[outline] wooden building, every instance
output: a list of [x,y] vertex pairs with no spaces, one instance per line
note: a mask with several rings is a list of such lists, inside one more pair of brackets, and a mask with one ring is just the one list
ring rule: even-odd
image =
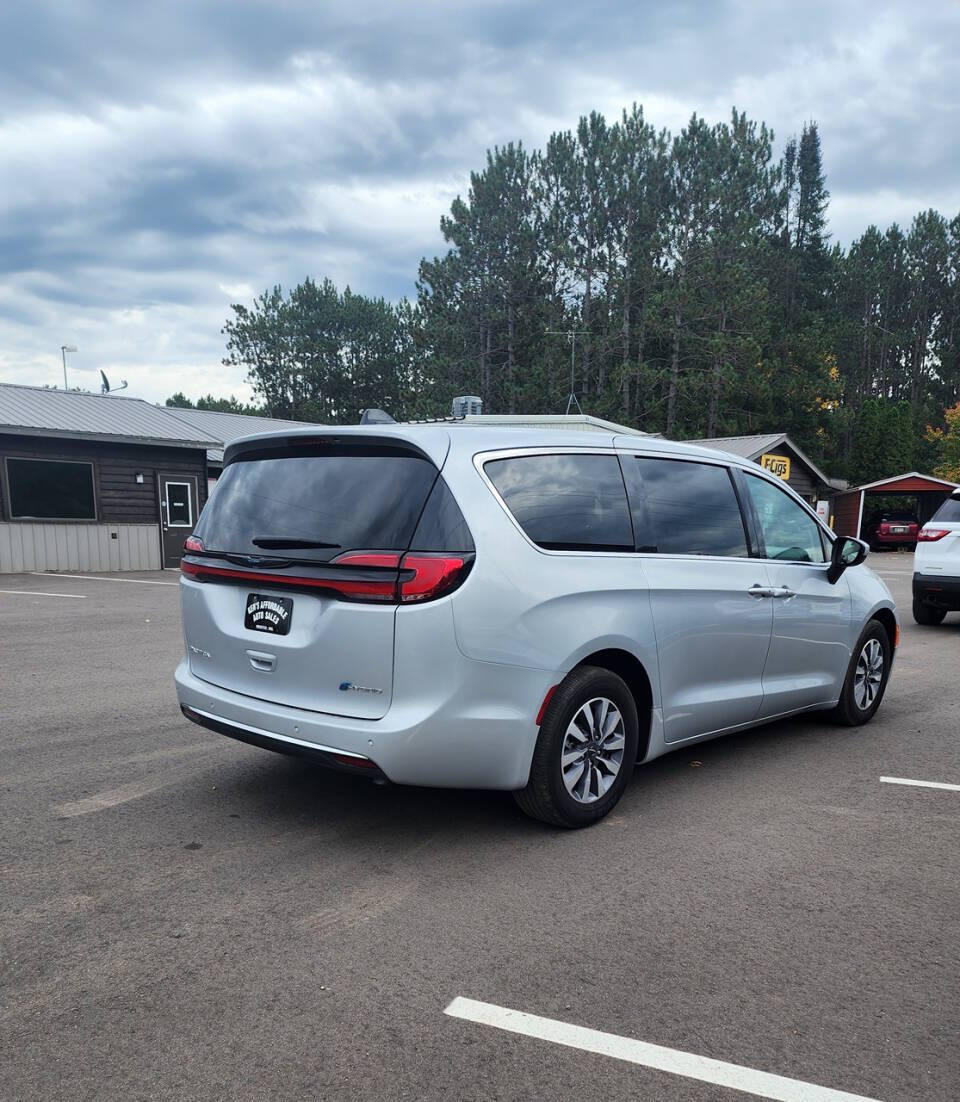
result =
[[39,570],[142,570],[178,566],[184,537],[191,531],[207,496],[207,447],[221,447],[220,442],[201,433],[170,410],[138,399],[0,384],[0,572]]
[[836,495],[833,506],[835,530],[841,535],[859,537],[873,510],[882,507],[885,499],[909,500],[921,525],[927,522],[956,487],[955,483],[918,472],[909,472],[844,490]]
[[826,502],[835,491],[835,486],[802,450],[783,432],[742,436],[692,440],[687,442],[728,452],[754,461],[782,479],[812,506],[816,507],[818,502]]

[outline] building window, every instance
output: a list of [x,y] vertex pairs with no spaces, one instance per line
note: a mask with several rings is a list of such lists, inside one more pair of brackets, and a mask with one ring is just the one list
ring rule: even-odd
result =
[[93,469],[92,463],[28,459],[8,457],[5,462],[9,495],[9,514],[11,519],[96,520]]

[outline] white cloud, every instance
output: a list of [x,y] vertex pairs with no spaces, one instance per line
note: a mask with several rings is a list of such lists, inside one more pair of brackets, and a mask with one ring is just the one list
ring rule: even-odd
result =
[[[731,104],[773,126],[781,142],[813,117],[821,124],[835,238],[845,243],[871,223],[908,222],[917,210],[934,205],[950,216],[960,208],[954,68],[960,40],[960,7],[921,0],[909,6],[810,0],[800,20],[795,4],[594,4],[511,2],[415,5],[398,18],[396,5],[339,1],[237,8],[225,23],[221,5],[184,5],[177,20],[144,9],[106,8],[94,1],[57,12],[57,74],[17,52],[15,27],[0,35],[0,237],[0,380],[55,383],[61,343],[77,343],[72,371],[95,382],[98,367],[129,380],[131,392],[159,399],[174,391],[250,394],[236,371],[222,366],[222,326],[232,301],[246,302],[277,281],[288,287],[309,275],[389,298],[412,293],[418,259],[444,249],[438,222],[492,145],[518,140],[534,148],[593,108],[613,119],[637,100],[653,125],[678,130],[695,110],[712,121],[728,118]],[[113,36],[99,33],[109,16]]]

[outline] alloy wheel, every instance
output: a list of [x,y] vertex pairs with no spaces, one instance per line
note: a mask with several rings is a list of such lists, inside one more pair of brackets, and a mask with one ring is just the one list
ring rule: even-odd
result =
[[867,640],[859,656],[854,677],[854,697],[857,707],[862,711],[868,710],[877,698],[882,682],[884,670],[884,656],[882,647],[878,639],[872,638]]
[[578,802],[588,804],[599,800],[610,789],[622,767],[625,744],[624,719],[616,705],[606,697],[597,697],[584,703],[573,717],[567,728],[562,747],[561,767],[564,784],[569,794]]

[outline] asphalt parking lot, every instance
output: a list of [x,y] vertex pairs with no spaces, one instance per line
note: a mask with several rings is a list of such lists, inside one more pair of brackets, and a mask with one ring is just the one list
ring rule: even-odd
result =
[[[960,1095],[960,791],[880,782],[881,776],[960,785],[960,613],[937,628],[918,628],[910,618],[910,555],[871,555],[898,600],[904,631],[884,706],[871,726],[850,730],[807,717],[680,751],[639,771],[614,815],[593,829],[565,834],[526,820],[507,795],[378,787],[233,742],[186,723],[177,710],[171,675],[182,648],[174,574],[0,576],[0,792],[3,807],[0,849],[0,1099],[640,1099],[667,1102],[778,1096],[757,1071],[826,1089],[781,1097],[955,1102]],[[747,1072],[734,1088],[658,1069],[655,1053],[620,1037],[734,1065]],[[504,1008],[616,1036],[590,1052],[589,1037],[552,1026],[506,1032]],[[467,1002],[445,1009],[456,999],[492,1004],[490,1025]]]

